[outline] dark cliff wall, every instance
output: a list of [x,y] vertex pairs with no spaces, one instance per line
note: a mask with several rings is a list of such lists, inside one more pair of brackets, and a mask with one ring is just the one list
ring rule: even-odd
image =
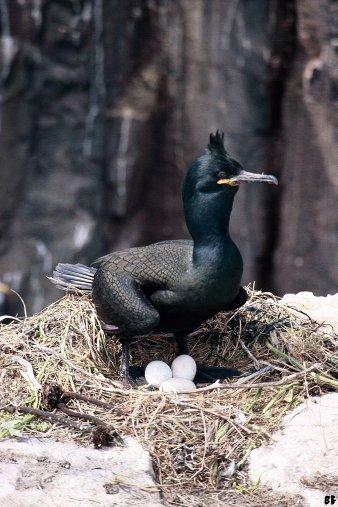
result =
[[283,152],[282,191],[279,240],[276,251],[275,264],[275,282],[280,292],[293,291],[299,288],[313,291],[318,294],[335,293],[338,289],[338,152],[337,145],[338,91],[338,3],[330,0],[298,0],[297,5],[297,23],[298,45],[291,73],[288,80],[283,105]]
[[112,249],[164,239],[186,236],[180,197],[180,186],[186,166],[205,146],[208,133],[217,128],[224,130],[227,148],[249,170],[275,172],[282,180],[280,190],[262,186],[243,186],[238,194],[232,222],[232,231],[245,259],[245,282],[255,280],[258,286],[282,292],[308,289],[323,292],[336,290],[337,284],[337,224],[337,171],[334,127],[337,116],[337,23],[334,19],[336,4],[330,1],[250,0],[75,0],[27,2],[1,0],[1,43],[0,236],[0,279],[23,295],[30,311],[36,311],[55,297],[56,293],[45,277],[58,260],[87,262]]

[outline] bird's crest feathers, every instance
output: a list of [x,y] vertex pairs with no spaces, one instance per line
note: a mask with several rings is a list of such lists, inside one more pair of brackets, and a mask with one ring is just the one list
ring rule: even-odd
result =
[[209,144],[207,146],[207,151],[212,155],[214,155],[218,157],[227,157],[227,153],[224,146],[224,133],[221,133],[217,130],[215,134],[211,133],[210,136]]

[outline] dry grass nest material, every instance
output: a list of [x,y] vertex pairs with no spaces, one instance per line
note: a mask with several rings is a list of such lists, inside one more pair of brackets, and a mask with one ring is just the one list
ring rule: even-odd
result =
[[[88,443],[88,427],[95,423],[95,418],[70,429],[55,423],[44,422],[33,415],[12,411],[23,406],[46,409],[42,393],[45,388],[56,383],[65,390],[83,394],[108,403],[111,408],[99,407],[78,399],[68,401],[67,408],[79,412],[94,415],[121,436],[136,435],[148,448],[153,459],[159,487],[174,502],[181,492],[204,491],[215,492],[226,487],[245,491],[245,465],[251,449],[267,442],[284,414],[308,397],[337,388],[337,336],[328,332],[304,315],[282,305],[274,295],[249,289],[250,297],[245,306],[233,313],[220,313],[192,335],[189,339],[191,354],[198,363],[213,366],[227,366],[239,368],[247,378],[234,379],[188,394],[177,395],[148,391],[145,385],[136,390],[122,388],[117,374],[120,357],[120,345],[117,339],[106,339],[89,297],[69,294],[36,315],[8,325],[0,325],[1,405],[1,435],[44,432],[61,437],[72,437]],[[155,358],[170,362],[175,356],[175,345],[171,337],[160,335],[136,338],[131,349],[133,364],[146,364]]]

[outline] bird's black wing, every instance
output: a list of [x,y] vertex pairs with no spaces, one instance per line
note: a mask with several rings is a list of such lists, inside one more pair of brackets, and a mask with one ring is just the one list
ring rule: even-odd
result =
[[157,289],[169,290],[179,282],[190,265],[192,258],[192,242],[174,241],[158,243],[144,247],[134,248],[123,251],[115,252],[101,259],[93,280],[93,299],[99,315],[105,323],[117,325],[120,331],[126,335],[146,334],[153,330],[159,322],[159,315],[147,296]]
[[[95,260],[92,264],[92,266],[97,267],[106,262],[122,254],[129,253],[138,255],[143,253],[143,251],[150,251],[156,253],[156,251],[165,251],[160,247],[165,246],[173,247],[173,251],[177,247],[181,247],[190,251],[193,247],[193,240],[166,240],[159,242],[143,247],[136,247],[128,248],[110,253]],[[178,248],[178,251],[181,251],[181,248]]]
[[132,336],[146,334],[153,330],[159,322],[159,314],[150,302],[145,296],[141,288],[139,281],[132,277],[119,273],[114,273],[101,269],[96,273],[92,292],[93,300],[99,316],[105,324],[111,324],[118,327],[119,333],[125,336]]
[[248,299],[248,295],[246,290],[242,287],[240,287],[238,294],[231,304],[227,306],[226,311],[232,311],[237,309],[244,305],[247,301]]

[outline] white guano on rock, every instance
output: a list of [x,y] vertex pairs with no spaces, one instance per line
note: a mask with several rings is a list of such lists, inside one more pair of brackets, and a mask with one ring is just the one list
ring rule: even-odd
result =
[[249,475],[253,483],[266,486],[279,493],[288,493],[301,495],[304,499],[304,506],[317,507],[324,504],[325,496],[334,495],[338,500],[338,467],[337,463],[338,451],[338,440],[337,436],[338,420],[338,393],[330,393],[320,397],[311,398],[288,414],[284,419],[281,430],[273,436],[273,444],[255,449],[251,452],[249,463]]
[[111,447],[98,450],[88,447],[79,446],[71,442],[62,443],[51,438],[26,438],[16,440],[8,439],[0,442],[0,506],[31,507],[43,506],[74,507],[90,507],[97,505],[104,507],[121,506],[146,507],[161,507],[161,503],[153,475],[153,470],[148,452],[134,438],[125,438],[125,447]]

